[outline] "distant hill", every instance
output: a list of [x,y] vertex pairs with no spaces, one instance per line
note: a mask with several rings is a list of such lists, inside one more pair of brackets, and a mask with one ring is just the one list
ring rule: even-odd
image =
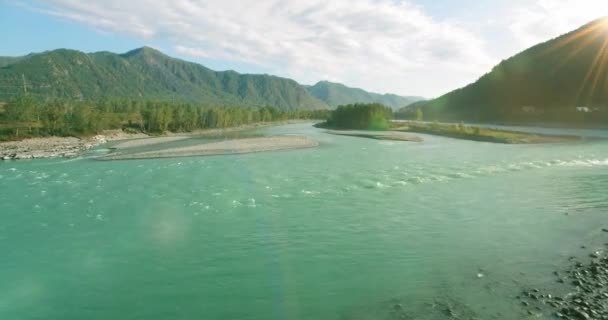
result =
[[331,107],[336,107],[342,105],[346,105],[356,103],[379,103],[394,109],[399,109],[417,101],[423,100],[425,98],[412,96],[400,96],[392,94],[381,94],[368,92],[362,89],[348,87],[342,84],[325,81],[321,81],[312,86],[307,86],[308,92],[315,97],[326,103]]
[[29,94],[35,97],[46,98],[53,97],[83,99],[122,98],[182,101],[213,105],[258,107],[271,106],[286,110],[327,108],[326,104],[310,95],[305,88],[293,80],[274,76],[242,74],[232,71],[216,72],[198,64],[172,58],[152,48],[144,47],[122,54],[117,54],[108,52],[86,53],[73,50],[61,49],[14,58],[0,58],[0,101],[23,94],[22,74],[25,77]]
[[25,56],[23,57],[0,57],[0,68],[17,62],[22,59],[26,57]]
[[93,100],[107,98],[121,98],[151,100],[166,100],[222,106],[234,106],[257,107],[270,106],[285,110],[304,109],[321,109],[355,103],[379,103],[397,109],[423,99],[419,97],[405,97],[392,94],[378,94],[336,83],[322,81],[312,86],[303,86],[290,79],[267,75],[240,74],[233,71],[214,71],[199,64],[170,57],[152,48],[144,47],[121,54],[107,52],[85,53],[76,50],[60,49],[18,57],[0,57],[0,101],[5,101],[24,93],[23,77],[30,96],[43,99],[52,98],[64,98],[82,100]]
[[423,111],[425,120],[439,120],[509,122],[578,123],[587,123],[596,122],[608,124],[608,19],[604,18],[592,22],[574,31],[526,50],[509,59],[503,61],[474,83],[430,101],[417,103],[403,110],[411,115],[418,107]]

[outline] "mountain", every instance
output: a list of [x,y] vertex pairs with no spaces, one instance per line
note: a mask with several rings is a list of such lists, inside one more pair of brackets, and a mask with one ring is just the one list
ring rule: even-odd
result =
[[310,95],[305,88],[293,80],[269,75],[242,74],[232,71],[217,72],[198,64],[173,58],[149,47],[144,47],[122,54],[118,54],[107,52],[85,53],[73,50],[61,49],[14,58],[1,58],[0,63],[0,101],[23,94],[23,78],[25,78],[28,94],[42,98],[54,97],[84,99],[121,98],[181,101],[215,105],[245,106],[250,107],[273,106],[284,110],[303,109],[318,109],[327,108],[326,104]]
[[311,95],[333,107],[356,103],[379,103],[394,109],[399,109],[417,101],[423,100],[425,98],[412,96],[400,96],[392,94],[381,94],[368,92],[362,89],[348,87],[342,84],[325,81],[321,81],[314,85],[305,87]]
[[608,123],[608,17],[591,22],[576,30],[549,41],[530,48],[500,63],[474,83],[446,94],[434,100],[412,104],[405,111],[412,115],[417,108],[422,109],[425,120],[431,120],[509,122],[580,123],[595,122]]
[[3,67],[14,63],[17,62],[22,59],[26,57],[25,56],[23,57],[0,57],[0,67]]

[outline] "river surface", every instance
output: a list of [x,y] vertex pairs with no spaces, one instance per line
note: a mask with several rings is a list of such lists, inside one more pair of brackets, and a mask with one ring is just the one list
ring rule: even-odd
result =
[[325,134],[306,123],[261,129],[262,134],[302,133],[320,141],[320,148],[244,155],[100,162],[90,159],[93,153],[80,158],[0,163],[0,319],[128,319],[341,319],[523,319],[525,311],[514,297],[525,287],[551,288],[558,285],[550,272],[566,268],[570,256],[584,256],[608,240],[600,228],[608,226],[608,143],[600,141],[549,145],[503,145],[421,135],[425,142],[391,142]]

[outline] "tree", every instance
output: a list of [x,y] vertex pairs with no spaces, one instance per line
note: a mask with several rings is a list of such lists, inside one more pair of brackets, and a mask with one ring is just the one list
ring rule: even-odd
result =
[[380,104],[373,103],[371,104],[355,104],[340,106],[333,112],[327,124],[331,127],[346,129],[383,130],[390,128],[390,120],[392,117],[392,110]]
[[83,104],[78,106],[73,110],[71,118],[68,122],[72,130],[73,130],[79,133],[89,133],[93,130],[91,125],[94,120],[94,111],[92,107],[88,104]]
[[14,100],[9,103],[4,107],[5,111],[5,118],[9,121],[15,123],[15,134],[18,138],[19,134],[19,127],[27,127],[30,134],[32,126],[36,123],[39,116],[36,103],[31,97],[27,96],[23,96]]
[[[167,131],[180,132],[211,128],[222,128],[254,123],[262,121],[268,122],[287,119],[327,119],[330,115],[329,110],[308,110],[286,111],[268,106],[257,109],[237,107],[201,105],[155,101],[108,99],[96,101],[79,101],[63,99],[57,99],[49,101],[37,101],[28,97],[22,97],[11,101],[3,106],[4,112],[0,112],[0,119],[4,128],[0,135],[5,134],[9,138],[21,137],[21,128],[29,128],[29,135],[44,135],[48,134],[77,136],[97,133],[109,129],[134,129],[149,133]],[[388,113],[381,107],[369,117],[376,119],[372,127],[384,124],[384,118]],[[31,128],[37,128],[36,133],[32,132]]]
[[424,117],[423,111],[419,108],[416,111],[416,120],[419,121],[423,121]]
[[68,112],[67,107],[67,103],[58,100],[51,103],[45,104],[43,108],[42,115],[42,121],[45,128],[48,133],[53,134],[60,134],[66,131],[66,116]]

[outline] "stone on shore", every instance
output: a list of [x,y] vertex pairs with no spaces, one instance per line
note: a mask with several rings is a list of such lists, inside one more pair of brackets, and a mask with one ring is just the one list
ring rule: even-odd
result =
[[135,134],[126,133],[121,130],[115,130],[104,132],[104,135],[97,135],[89,138],[61,137],[42,137],[27,139],[16,141],[0,142],[0,159],[5,161],[65,157],[74,157],[84,151],[88,150],[112,140],[123,140],[129,138],[136,138],[147,137],[147,135],[141,133]]
[[[522,304],[526,307],[532,306],[533,304],[542,309],[551,308],[553,313],[557,318],[586,320],[587,319],[608,319],[608,256],[604,255],[602,251],[596,251],[590,254],[591,259],[586,259],[587,263],[584,263],[570,259],[572,266],[567,272],[570,281],[566,282],[561,277],[557,281],[564,286],[565,291],[570,292],[561,297],[550,293],[538,295],[537,289],[522,292]],[[559,277],[559,273],[555,272],[554,274]]]

